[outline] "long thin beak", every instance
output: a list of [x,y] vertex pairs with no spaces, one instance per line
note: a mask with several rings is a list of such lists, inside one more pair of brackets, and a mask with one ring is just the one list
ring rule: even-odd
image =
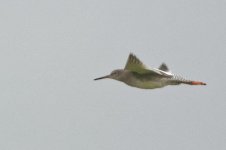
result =
[[98,80],[102,79],[109,78],[109,75],[107,75],[102,77],[96,78],[93,80]]

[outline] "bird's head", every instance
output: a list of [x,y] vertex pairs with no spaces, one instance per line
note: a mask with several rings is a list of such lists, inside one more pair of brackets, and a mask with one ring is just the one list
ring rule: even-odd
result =
[[94,80],[98,80],[108,78],[118,80],[120,80],[121,75],[122,75],[124,70],[120,69],[118,69],[113,71],[109,74],[111,75],[108,75],[94,79]]

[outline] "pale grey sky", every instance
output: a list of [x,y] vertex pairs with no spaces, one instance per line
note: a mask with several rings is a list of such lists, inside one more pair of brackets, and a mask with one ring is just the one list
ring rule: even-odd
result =
[[[19,1],[3,0],[0,3],[0,66],[1,70],[0,79],[0,150],[7,150],[112,150],[226,150],[226,84],[225,80],[226,54],[226,0],[136,0],[100,0],[96,1],[88,0],[23,0]],[[195,80],[200,80],[206,82],[208,86],[169,86],[163,89],[145,90],[129,87],[122,83],[111,80],[93,81],[94,78],[110,73],[114,69],[123,68],[130,52],[134,53],[147,65],[151,67],[158,67],[162,62],[166,63],[173,72]]]

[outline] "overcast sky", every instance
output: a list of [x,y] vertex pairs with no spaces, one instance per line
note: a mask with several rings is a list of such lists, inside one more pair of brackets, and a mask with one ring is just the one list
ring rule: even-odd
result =
[[[0,90],[0,150],[7,150],[134,150],[226,150],[226,83],[225,79],[226,73],[226,0],[220,0],[96,0],[22,0],[18,1],[8,0],[0,0],[0,7]],[[164,61],[174,73],[192,79],[206,82],[208,86],[191,86],[187,85],[173,86],[152,90],[144,90],[131,87],[119,82],[108,79],[100,81],[92,81],[97,77],[108,74],[115,69],[123,68],[130,52],[136,54],[147,66],[157,67]]]

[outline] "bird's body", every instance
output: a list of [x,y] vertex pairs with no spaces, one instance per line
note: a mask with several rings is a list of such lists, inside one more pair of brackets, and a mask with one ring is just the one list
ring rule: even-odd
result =
[[130,86],[146,89],[160,88],[161,87],[165,86],[164,83],[164,79],[159,78],[161,77],[150,75],[152,74],[141,74],[127,70],[124,70],[121,75],[119,79],[118,80],[125,83],[126,84]]
[[97,80],[107,78],[109,78],[117,80],[123,82],[128,85],[130,86],[139,88],[144,89],[149,89],[160,88],[169,85],[177,85],[182,83],[186,84],[195,85],[207,85],[203,82],[187,80],[179,76],[172,74],[164,63],[157,69],[157,68],[148,69],[135,55],[131,54],[130,54],[126,65],[124,69],[119,69],[115,70],[109,75],[99,78],[94,79]]

